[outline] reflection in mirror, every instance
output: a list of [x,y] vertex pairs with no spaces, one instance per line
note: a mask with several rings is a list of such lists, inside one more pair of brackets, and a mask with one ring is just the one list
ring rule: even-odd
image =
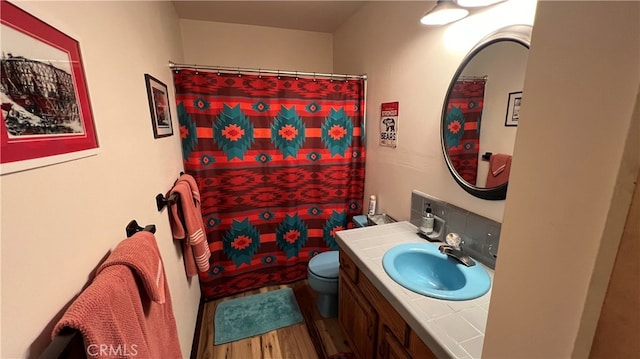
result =
[[517,25],[497,31],[476,45],[463,61],[453,78],[443,105],[442,130],[442,143],[444,156],[451,173],[458,184],[468,192],[480,198],[498,200],[505,198],[521,102],[531,26]]

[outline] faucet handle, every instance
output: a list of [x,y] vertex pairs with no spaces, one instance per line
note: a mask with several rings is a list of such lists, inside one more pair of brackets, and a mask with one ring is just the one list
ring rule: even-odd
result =
[[449,233],[445,238],[446,243],[451,246],[457,249],[458,249],[462,241],[462,238],[456,233]]

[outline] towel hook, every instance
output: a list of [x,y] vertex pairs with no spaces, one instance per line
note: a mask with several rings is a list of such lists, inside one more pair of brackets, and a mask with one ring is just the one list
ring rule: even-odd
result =
[[126,227],[125,229],[127,237],[131,237],[132,236],[136,233],[142,231],[147,231],[152,233],[156,233],[156,229],[155,225],[151,224],[144,227],[139,226],[136,220],[135,219],[131,221],[130,221]]
[[161,193],[160,193],[155,196],[156,202],[156,206],[158,211],[162,211],[162,209],[166,206],[170,206],[178,202],[178,194],[174,193],[171,194],[168,198],[166,197]]

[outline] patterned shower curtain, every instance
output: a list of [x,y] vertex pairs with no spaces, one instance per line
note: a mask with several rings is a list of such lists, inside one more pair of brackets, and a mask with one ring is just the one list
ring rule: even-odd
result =
[[184,69],[173,73],[185,171],[196,179],[202,197],[202,213],[211,255],[209,272],[199,274],[203,296],[208,300],[268,285],[287,283],[306,278],[308,260],[321,252],[336,249],[335,232],[352,226],[352,217],[362,213],[365,170],[364,131],[364,80],[345,80],[207,72]]
[[481,119],[483,108],[485,83],[485,79],[471,80],[465,80],[457,81],[450,95],[446,113],[444,130],[445,144],[448,154],[453,166],[463,179],[470,184],[476,185],[477,175]]

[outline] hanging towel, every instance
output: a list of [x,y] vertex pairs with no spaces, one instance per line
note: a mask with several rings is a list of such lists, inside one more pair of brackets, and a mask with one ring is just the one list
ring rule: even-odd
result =
[[511,155],[503,154],[493,154],[490,158],[490,162],[489,171],[487,175],[486,186],[488,188],[496,187],[508,182],[512,157]]
[[[183,174],[178,180],[170,192],[171,194],[175,193],[179,194],[180,202],[171,206],[170,220],[173,237],[177,240],[183,240],[183,245],[185,260],[185,268],[188,276],[191,277],[197,275],[198,271],[206,273],[209,269],[210,252],[207,241],[202,218],[201,209],[200,194],[195,180],[191,175]],[[184,226],[180,216],[180,209],[184,220]]]
[[182,358],[169,289],[166,279],[162,260],[157,246],[155,237],[151,232],[141,231],[122,241],[112,252],[105,262],[98,268],[96,276],[92,283],[78,296],[55,326],[52,335],[53,339],[65,327],[73,328],[81,332],[88,357],[95,356],[114,358]]

